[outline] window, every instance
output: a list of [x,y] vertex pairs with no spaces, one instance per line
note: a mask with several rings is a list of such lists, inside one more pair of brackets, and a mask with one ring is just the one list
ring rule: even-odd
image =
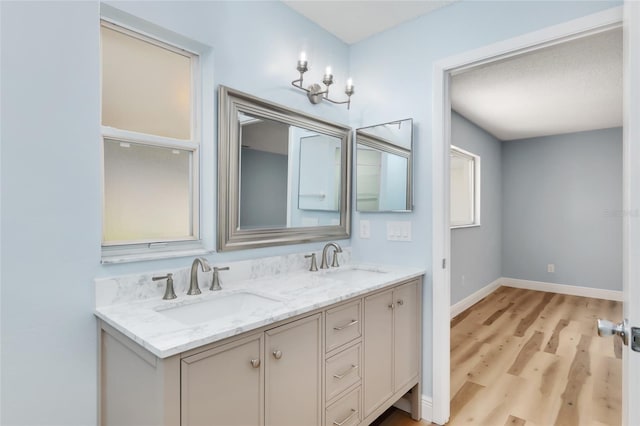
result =
[[453,228],[461,227],[480,226],[480,157],[452,145],[450,155],[450,226]]
[[198,116],[199,106],[198,55],[188,51],[108,22],[101,21],[102,112],[101,121],[103,152],[103,231],[102,235],[103,261],[111,255],[134,254],[173,251],[179,249],[192,249],[199,245],[199,184],[200,142]]

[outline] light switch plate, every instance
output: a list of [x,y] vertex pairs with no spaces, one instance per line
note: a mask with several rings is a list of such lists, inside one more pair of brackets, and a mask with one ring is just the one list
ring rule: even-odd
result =
[[391,222],[387,222],[387,240],[392,241],[412,241],[411,222],[407,221],[393,221]]
[[360,238],[363,239],[369,239],[370,237],[370,221],[368,220],[361,220],[359,221],[360,231]]

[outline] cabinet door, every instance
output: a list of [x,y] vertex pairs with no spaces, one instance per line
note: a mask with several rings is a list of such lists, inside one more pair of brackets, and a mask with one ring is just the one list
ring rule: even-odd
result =
[[398,287],[394,291],[394,299],[395,303],[394,316],[394,361],[395,381],[394,391],[398,391],[403,386],[418,374],[420,362],[418,358],[419,354],[419,299],[418,282],[414,281]]
[[265,377],[266,388],[265,417],[265,424],[269,426],[303,425],[310,426],[321,424],[321,368],[322,362],[321,315],[317,314],[267,331],[265,345],[266,354]]
[[393,315],[394,305],[393,292],[389,291],[381,293],[365,298],[364,315],[364,409],[365,417],[392,395],[394,390],[393,375]]
[[261,354],[263,353],[263,334],[261,333],[183,359],[181,365],[181,398],[182,426],[241,426],[263,424],[262,417],[264,394],[264,383],[262,376]]

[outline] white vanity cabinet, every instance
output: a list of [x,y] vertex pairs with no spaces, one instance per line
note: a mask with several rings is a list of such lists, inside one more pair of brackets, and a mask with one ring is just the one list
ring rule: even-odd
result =
[[253,334],[243,339],[183,358],[181,362],[181,425],[186,426],[224,426],[269,425],[277,426],[300,425],[319,426],[321,422],[321,315],[317,314],[259,333]]
[[242,426],[263,424],[264,390],[263,362],[264,342],[263,333],[257,333],[236,341],[181,359],[181,422],[183,426],[209,425]]
[[362,299],[357,300],[326,310],[325,333],[326,337],[325,386],[325,426],[347,426],[358,425],[363,418],[361,409],[362,349]]
[[[317,426],[321,425],[322,407],[321,393],[322,385],[322,340],[321,336],[322,322],[321,313],[266,331],[265,352],[265,426],[298,426],[302,425]],[[222,425],[226,423],[215,423]]]
[[323,426],[365,426],[410,390],[413,418],[420,414],[421,280],[417,278],[359,295],[343,301],[164,358],[159,358],[103,321],[99,321],[100,404],[99,423],[103,426],[139,425],[152,426],[284,426],[288,425]]
[[415,410],[420,401],[419,377],[420,377],[421,290],[419,280],[415,280],[364,298],[364,400],[363,404],[365,420],[373,420],[389,406],[389,401],[395,401],[412,387],[412,416],[417,417]]

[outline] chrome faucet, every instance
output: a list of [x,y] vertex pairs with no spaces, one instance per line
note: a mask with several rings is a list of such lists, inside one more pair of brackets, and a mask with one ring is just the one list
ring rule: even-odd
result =
[[334,242],[329,242],[323,248],[321,264],[320,269],[328,269],[329,267],[327,259],[328,251],[329,248],[332,247],[334,248],[333,257],[331,267],[339,267],[338,259],[337,257],[337,253],[342,253],[341,246]]
[[190,280],[190,286],[187,295],[197,295],[201,293],[198,283],[198,265],[199,263],[203,272],[211,272],[211,267],[205,259],[200,257],[194,259],[191,267]]

